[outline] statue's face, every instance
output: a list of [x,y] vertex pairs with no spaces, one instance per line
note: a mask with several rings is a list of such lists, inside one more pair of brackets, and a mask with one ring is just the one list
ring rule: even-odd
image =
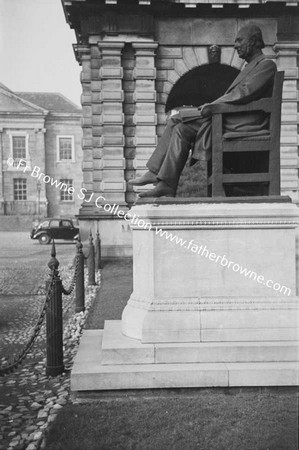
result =
[[235,40],[235,44],[234,46],[240,58],[247,60],[245,61],[249,60],[253,53],[254,47],[254,43],[253,43],[250,35],[246,29],[241,29],[238,34]]

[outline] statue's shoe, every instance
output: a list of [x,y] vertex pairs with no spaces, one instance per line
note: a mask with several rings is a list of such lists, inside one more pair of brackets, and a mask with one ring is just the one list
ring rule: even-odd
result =
[[153,184],[158,183],[158,180],[156,176],[153,172],[149,171],[142,176],[138,178],[130,180],[128,182],[130,185],[141,186],[149,184]]
[[156,187],[150,190],[138,193],[140,198],[153,197],[160,197],[164,196],[171,197],[175,197],[176,191],[165,183],[166,182],[160,181]]

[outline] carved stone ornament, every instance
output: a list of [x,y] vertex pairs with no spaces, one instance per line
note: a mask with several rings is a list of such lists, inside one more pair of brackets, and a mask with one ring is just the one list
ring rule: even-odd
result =
[[213,44],[208,48],[208,52],[209,64],[216,63],[220,63],[221,57],[221,47],[215,44]]

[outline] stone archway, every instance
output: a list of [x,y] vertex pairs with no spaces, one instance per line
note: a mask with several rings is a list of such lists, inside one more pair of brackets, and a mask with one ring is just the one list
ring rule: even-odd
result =
[[198,106],[205,103],[209,103],[224,94],[226,90],[239,73],[239,70],[234,67],[228,65],[217,63],[205,64],[192,69],[186,73],[176,82],[168,96],[165,108],[166,112],[176,107],[184,105],[191,105]]

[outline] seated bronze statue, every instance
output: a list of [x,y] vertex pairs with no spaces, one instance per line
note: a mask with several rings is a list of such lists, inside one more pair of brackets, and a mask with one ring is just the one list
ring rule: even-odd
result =
[[[262,98],[271,97],[274,79],[277,69],[275,63],[264,56],[262,50],[265,46],[260,28],[252,23],[240,29],[235,40],[235,48],[240,58],[244,59],[248,63],[223,95],[211,103],[198,107],[181,109],[169,118],[165,129],[154,152],[147,163],[148,171],[142,177],[130,180],[129,185],[142,186],[149,184],[154,184],[155,188],[138,193],[140,197],[159,197],[164,196],[175,197],[180,176],[188,158],[190,150],[192,151],[191,165],[198,161],[209,161],[211,157],[212,141],[211,135],[212,113],[213,105],[226,104],[243,105]],[[237,132],[241,135],[251,131],[262,135],[269,126],[269,117],[262,111],[251,111],[241,114],[237,113],[226,116],[224,121],[223,128],[226,133]]]

